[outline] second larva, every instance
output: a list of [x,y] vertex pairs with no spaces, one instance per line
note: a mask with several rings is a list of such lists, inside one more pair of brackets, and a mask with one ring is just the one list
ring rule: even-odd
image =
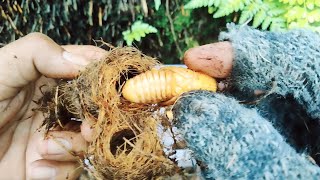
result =
[[128,80],[123,87],[122,91],[123,97],[131,102],[138,103],[161,103],[165,105],[173,104],[176,99],[183,93],[193,90],[207,90],[215,92],[217,88],[216,80],[211,77],[207,75],[196,72],[185,68],[177,67],[165,67],[160,69],[153,69],[151,70],[136,76]]

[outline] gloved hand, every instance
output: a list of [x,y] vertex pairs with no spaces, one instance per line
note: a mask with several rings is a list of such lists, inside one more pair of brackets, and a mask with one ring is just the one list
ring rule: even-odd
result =
[[[320,168],[314,164],[304,155],[297,152],[294,148],[287,144],[286,140],[279,133],[281,127],[273,126],[265,117],[270,117],[274,121],[286,119],[289,113],[294,117],[296,111],[301,107],[307,113],[301,113],[295,118],[303,122],[307,117],[315,122],[320,118],[320,97],[319,93],[320,75],[320,36],[309,31],[297,30],[284,33],[276,33],[253,30],[246,26],[239,26],[229,25],[229,32],[221,33],[220,39],[229,41],[197,47],[186,52],[184,59],[186,65],[191,69],[203,72],[212,76],[220,78],[230,77],[231,83],[237,90],[233,93],[226,96],[202,91],[189,93],[182,97],[175,105],[173,111],[177,126],[182,132],[189,146],[194,152],[196,157],[207,166],[204,172],[205,178],[222,179],[318,179],[320,175]],[[266,97],[262,106],[251,109],[238,102],[234,97],[242,100],[252,97],[257,90],[265,92],[272,95]],[[284,105],[291,104],[296,106],[273,107],[275,101],[269,99],[281,97]],[[297,103],[286,100],[287,96],[292,96]],[[281,121],[290,127],[291,121]],[[289,133],[298,133],[293,130]]]

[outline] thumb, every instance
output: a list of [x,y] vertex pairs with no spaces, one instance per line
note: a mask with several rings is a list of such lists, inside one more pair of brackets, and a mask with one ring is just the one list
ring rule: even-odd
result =
[[48,37],[40,33],[32,33],[11,43],[0,49],[0,100],[9,98],[13,96],[24,86],[37,79],[42,75],[52,78],[72,78],[91,61],[85,57],[78,54],[74,54],[65,50]]
[[188,67],[189,68],[195,71],[201,72],[210,76],[218,78],[225,78],[230,75],[232,69],[233,57],[233,49],[231,43],[227,41],[223,42],[221,42],[210,44],[205,45],[189,49],[189,50],[185,52],[184,57],[184,62]]

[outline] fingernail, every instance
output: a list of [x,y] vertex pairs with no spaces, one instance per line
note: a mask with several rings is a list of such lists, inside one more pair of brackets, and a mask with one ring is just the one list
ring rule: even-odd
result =
[[56,169],[51,167],[45,166],[43,167],[36,167],[32,169],[31,175],[31,179],[34,180],[51,180],[55,179],[56,173]]
[[47,149],[48,147],[47,153],[53,155],[63,154],[67,152],[69,151],[67,150],[71,150],[72,146],[72,144],[68,141],[64,139],[60,138],[54,138],[56,139],[51,139],[47,140]]
[[82,66],[87,66],[85,65],[89,64],[89,61],[87,60],[82,56],[75,54],[69,53],[71,52],[64,51],[62,55],[64,59],[74,64]]

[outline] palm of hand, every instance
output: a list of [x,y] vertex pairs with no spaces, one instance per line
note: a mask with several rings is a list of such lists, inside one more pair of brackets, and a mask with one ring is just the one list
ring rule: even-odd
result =
[[[32,110],[39,107],[34,101],[38,100],[42,95],[40,88],[41,86],[47,84],[49,81],[53,86],[54,82],[53,79],[48,79],[43,77],[36,81],[26,86],[14,97],[1,102],[0,104],[2,115],[2,124],[0,140],[1,145],[0,154],[1,161],[0,164],[0,172],[3,179],[26,179],[26,177],[35,176],[31,173],[39,174],[39,172],[33,172],[33,167],[42,164],[49,165],[56,162],[46,159],[41,156],[46,154],[43,146],[44,134],[44,130],[38,130],[44,118],[42,112]],[[77,176],[78,172],[73,170],[77,167],[77,164],[70,161],[64,162],[70,171],[67,171],[67,174],[58,174],[61,178],[69,176],[69,177],[73,177]]]

